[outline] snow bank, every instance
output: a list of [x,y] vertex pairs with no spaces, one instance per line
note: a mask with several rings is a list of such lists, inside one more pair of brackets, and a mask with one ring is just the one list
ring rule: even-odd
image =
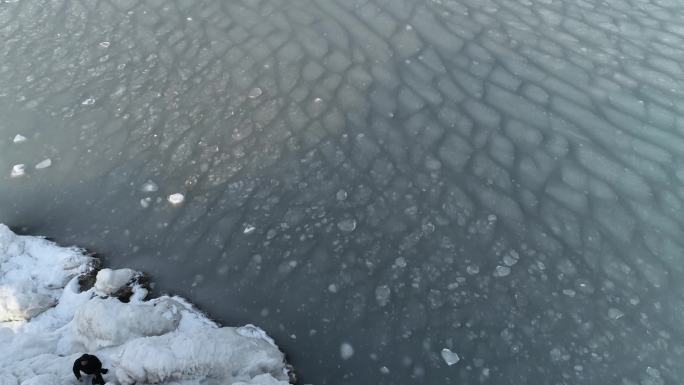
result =
[[[189,380],[195,378],[221,378],[228,383],[239,381],[249,381],[255,376],[266,373],[275,378],[282,374],[283,355],[277,348],[266,341],[259,338],[246,337],[237,333],[234,328],[216,328],[183,333],[176,333],[135,340],[125,345],[116,361],[116,374],[123,385],[138,383],[161,383],[167,381]],[[156,355],[150,356],[149,351],[154,351]]]
[[94,262],[93,258],[84,255],[82,250],[75,248],[68,248],[60,247],[42,238],[18,236],[13,233],[7,226],[0,224],[0,321],[23,320],[31,319],[51,307],[55,305],[63,287],[73,277],[93,269]]
[[94,350],[104,347],[119,345],[133,339],[149,336],[158,336],[177,329],[181,317],[179,304],[169,298],[164,298],[154,301],[139,303],[123,303],[115,298],[94,298],[77,309],[74,318],[76,340],[80,342],[89,350]]
[[131,269],[122,269],[114,270],[106,268],[98,271],[96,278],[96,282],[94,286],[97,291],[105,295],[112,295],[121,289],[128,283],[132,281],[135,275],[135,271]]
[[[65,248],[41,238],[16,235],[5,226],[0,224],[0,347],[0,385],[56,385],[77,383],[71,370],[74,360],[84,353],[96,354],[110,371],[104,378],[110,384],[239,385],[288,385],[288,367],[283,354],[264,331],[252,325],[235,328],[218,326],[182,298],[165,296],[145,301],[147,292],[136,279],[142,274],[129,269],[99,271],[93,287],[82,292],[78,279],[85,274],[93,274],[98,261],[76,248]],[[130,301],[125,303],[117,298],[121,292],[130,294]]]

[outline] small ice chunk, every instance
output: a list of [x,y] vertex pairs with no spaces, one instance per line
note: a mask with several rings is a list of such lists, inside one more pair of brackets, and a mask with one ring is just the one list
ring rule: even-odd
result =
[[144,208],[148,208],[150,206],[151,202],[151,198],[147,197],[140,200],[140,205]]
[[466,266],[466,272],[470,275],[475,275],[479,273],[479,266],[473,264]]
[[499,265],[495,267],[494,276],[497,277],[503,277],[508,276],[511,272],[511,268],[507,266],[503,266]]
[[514,258],[509,255],[505,255],[503,258],[503,262],[505,265],[510,267],[511,266],[515,265],[518,261],[518,260]]
[[624,315],[624,313],[620,310],[616,308],[610,308],[608,311],[608,315],[610,319],[617,320],[623,317]]
[[99,43],[99,46],[103,48],[108,48],[110,46],[110,42],[108,41],[104,41]]
[[397,257],[395,260],[395,266],[399,268],[403,268],[407,266],[407,262],[405,258],[403,257]]
[[391,290],[387,285],[381,285],[376,288],[375,293],[376,299],[378,303],[381,307],[386,306],[389,301]]
[[425,166],[428,170],[432,171],[436,171],[440,169],[441,167],[441,162],[435,158],[433,157],[428,157],[425,161]]
[[184,195],[180,193],[175,193],[170,195],[169,195],[167,199],[169,203],[170,203],[175,206],[179,205],[183,203],[185,199]]
[[256,229],[256,227],[252,225],[248,224],[244,227],[243,233],[245,234],[249,234],[253,233]]
[[23,176],[25,173],[26,168],[25,164],[17,164],[12,167],[11,176],[12,177],[14,178]]
[[261,96],[263,92],[261,88],[257,87],[255,87],[248,93],[248,97],[251,99],[255,99]]
[[428,235],[435,231],[435,225],[430,222],[428,222],[424,224],[423,223],[422,228],[423,234]]
[[95,99],[91,97],[89,97],[81,102],[82,105],[86,105],[89,106],[94,104],[95,103]]
[[390,372],[390,371],[386,366],[382,366],[380,369],[380,372],[383,374],[389,374]]
[[49,158],[42,161],[35,165],[35,168],[38,169],[44,169],[49,167],[52,165],[51,158],[50,160]]
[[341,344],[340,349],[340,355],[343,360],[347,360],[351,358],[354,354],[354,350],[351,344],[345,342]]
[[141,188],[141,191],[148,193],[150,193],[158,191],[158,185],[154,182],[150,180],[149,180],[143,184]]
[[339,190],[336,194],[336,199],[339,201],[343,201],[347,199],[348,195],[348,193],[344,190]]
[[349,219],[344,219],[340,221],[337,223],[337,227],[342,231],[347,232],[351,232],[355,230],[356,228],[356,220],[352,218],[347,218]]
[[[650,366],[649,365],[646,369],[646,373],[653,379],[659,379],[661,378],[661,374],[659,370]],[[662,379],[659,381],[650,382],[652,381],[645,382],[641,382],[644,383],[663,383]]]
[[337,285],[333,283],[328,286],[328,290],[332,293],[336,293],[338,291],[338,287]]
[[20,134],[18,134],[14,137],[13,142],[17,144],[26,142],[28,139],[24,136]]
[[518,262],[519,258],[519,254],[514,250],[512,250],[503,257],[503,263],[507,266],[511,266],[515,265]]
[[445,348],[441,350],[441,355],[444,360],[448,366],[451,366],[459,362],[460,358],[457,353],[453,352],[449,349]]

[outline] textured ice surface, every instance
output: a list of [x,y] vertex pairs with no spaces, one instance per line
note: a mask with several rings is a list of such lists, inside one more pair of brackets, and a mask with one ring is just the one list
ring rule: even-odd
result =
[[[444,0],[254,0],[179,2],[129,0],[90,2],[24,0],[0,3],[0,175],[0,221],[104,253],[115,266],[153,272],[160,291],[180,291],[222,320],[256,320],[282,343],[303,374],[304,384],[568,383],[682,383],[683,370],[684,200],[684,9],[678,1]],[[463,358],[459,365],[445,366],[439,351],[445,346],[456,347]],[[352,344],[354,356],[340,363],[340,342]],[[46,157],[54,161],[48,173],[30,167]],[[23,177],[11,178],[12,165],[27,164]],[[183,192],[181,205],[169,204],[168,195]],[[149,179],[157,183],[157,191],[140,191]],[[31,139],[19,145],[11,142],[18,132]]]

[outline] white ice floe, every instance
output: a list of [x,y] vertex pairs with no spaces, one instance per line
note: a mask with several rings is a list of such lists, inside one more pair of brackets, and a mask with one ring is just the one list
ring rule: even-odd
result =
[[[289,383],[288,369],[283,354],[263,330],[251,325],[235,328],[218,326],[182,298],[165,296],[145,301],[147,292],[138,282],[139,273],[129,269],[114,270],[104,269],[98,272],[92,289],[86,283],[95,276],[96,260],[77,248],[65,248],[38,237],[18,236],[5,226],[0,226],[0,354],[0,385],[59,385],[76,383],[71,367],[75,359],[85,352],[98,356],[110,371],[104,377],[108,384],[119,385],[140,384],[208,385],[221,384],[248,385],[285,385]],[[129,303],[112,296],[128,290]]]
[[176,193],[169,195],[167,198],[168,202],[175,206],[179,205],[183,203],[185,199],[184,195],[180,193]]
[[263,92],[261,88],[257,87],[255,87],[249,91],[248,96],[251,99],[255,99],[262,95]]
[[35,165],[35,168],[38,169],[44,169],[49,167],[53,164],[52,163],[51,159],[48,158],[44,160]]
[[13,178],[19,177],[25,175],[26,169],[26,165],[24,164],[17,164],[12,167],[12,169],[10,175]]
[[345,342],[341,344],[340,349],[340,355],[343,360],[347,360],[351,358],[354,354],[354,350],[351,344]]
[[[13,138],[13,142],[17,144],[26,142],[28,139],[24,136],[20,134],[18,134]],[[1,385],[1,381],[0,383]]]
[[142,191],[146,193],[150,193],[158,191],[159,187],[158,186],[154,181],[149,180],[143,184],[141,188]]
[[457,353],[453,352],[449,349],[445,348],[441,350],[441,355],[443,359],[448,366],[454,365],[460,361],[460,358]]

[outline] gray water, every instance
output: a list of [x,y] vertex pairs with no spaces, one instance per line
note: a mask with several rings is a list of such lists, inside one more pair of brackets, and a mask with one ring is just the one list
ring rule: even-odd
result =
[[[47,235],[61,243],[81,245],[105,257],[109,266],[139,268],[151,274],[158,291],[183,294],[224,324],[257,323],[275,337],[299,372],[302,384],[672,384],[684,382],[684,72],[684,3],[672,0],[612,1],[506,0],[381,0],[103,1],[21,0],[0,2],[0,221],[25,233]],[[444,347],[460,355],[461,361],[449,367],[439,354]],[[166,197],[184,193],[184,203],[173,206]],[[24,163],[24,175],[11,177],[11,169]]]

